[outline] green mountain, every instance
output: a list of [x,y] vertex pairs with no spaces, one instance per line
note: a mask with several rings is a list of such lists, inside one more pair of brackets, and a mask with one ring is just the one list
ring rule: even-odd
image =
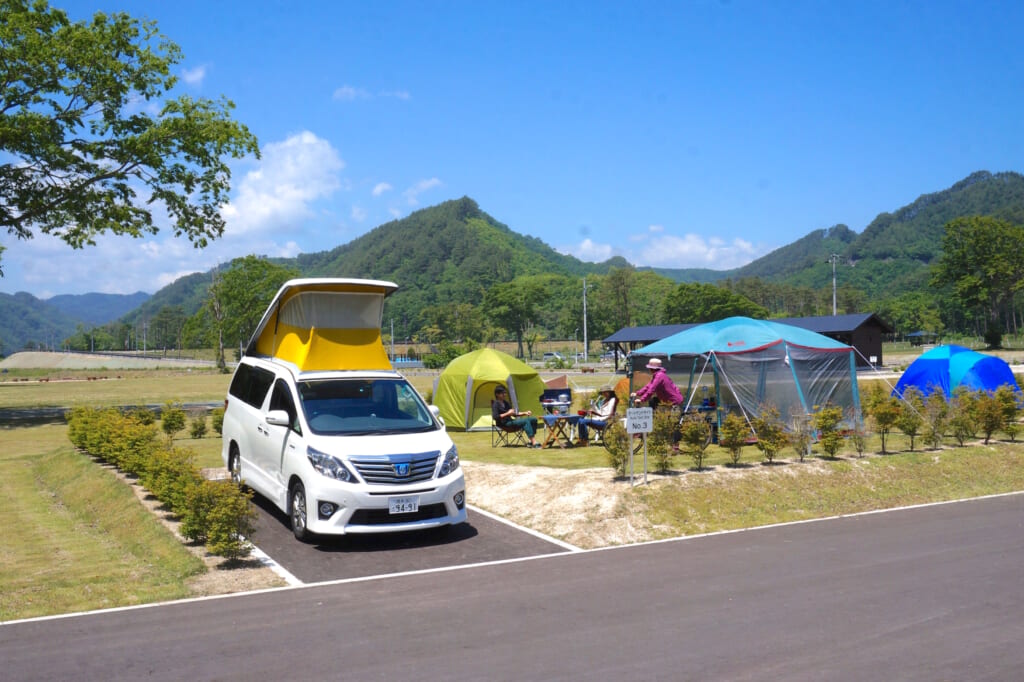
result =
[[60,309],[25,292],[12,294],[0,293],[0,354],[6,355],[27,348],[60,348],[64,339],[74,333],[80,321],[66,314]]
[[486,290],[495,284],[526,275],[553,274],[580,276],[593,273],[604,273],[614,266],[627,266],[625,259],[613,259],[601,264],[586,263],[573,257],[560,254],[537,238],[520,235],[483,212],[473,199],[464,197],[412,213],[408,217],[384,224],[349,243],[329,251],[298,256],[295,263],[305,276],[340,276],[390,280],[400,284],[400,289],[389,299],[386,314],[403,327],[426,307],[462,303],[480,304]]
[[[479,304],[489,286],[525,275],[554,274],[579,277],[629,265],[621,256],[602,263],[589,263],[557,252],[541,240],[516,233],[481,210],[474,200],[464,197],[414,212],[403,219],[384,224],[354,240],[331,250],[274,261],[297,269],[305,276],[329,276],[385,279],[397,282],[401,289],[389,299],[385,315],[394,321],[398,335],[404,334],[425,307],[462,303]],[[860,235],[844,225],[819,229],[740,268],[729,270],[644,268],[678,282],[709,282],[755,278],[770,282],[817,289],[828,288],[832,275],[831,255],[835,254],[839,286],[861,289],[870,301],[927,287],[928,268],[938,256],[944,224],[965,215],[990,215],[1024,226],[1024,176],[1013,172],[993,173],[979,171],[943,191],[925,195],[892,213],[881,213]],[[0,342],[8,353],[29,340],[41,342],[77,323],[53,306],[46,306],[24,293],[13,297],[0,295]],[[129,323],[153,318],[163,306],[180,306],[188,316],[200,308],[213,272],[188,275],[165,287],[121,319]]]
[[893,213],[881,213],[859,235],[843,224],[817,230],[742,267],[725,271],[653,269],[678,282],[694,282],[755,277],[772,282],[819,288],[830,282],[832,269],[829,259],[832,254],[837,254],[837,278],[842,285],[862,290],[870,299],[927,287],[928,267],[939,257],[944,225],[956,218],[973,215],[992,216],[1024,226],[1024,175],[1013,172],[992,173],[979,171],[943,191],[925,195]]
[[69,317],[91,325],[101,325],[118,319],[136,309],[151,298],[149,294],[140,291],[129,295],[92,293],[77,295],[58,295],[46,300],[46,303],[56,308]]

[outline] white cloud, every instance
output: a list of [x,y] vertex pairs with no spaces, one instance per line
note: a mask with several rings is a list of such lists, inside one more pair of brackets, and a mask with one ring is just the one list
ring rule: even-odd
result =
[[189,85],[197,86],[201,84],[205,78],[206,74],[206,67],[204,64],[193,69],[182,69],[182,79]]
[[663,234],[664,227],[652,224],[646,232],[630,233],[624,241],[631,246],[621,248],[610,244],[600,243],[587,238],[575,246],[561,246],[556,249],[561,253],[574,256],[584,261],[599,263],[617,255],[622,256],[632,265],[665,268],[706,268],[716,270],[725,270],[742,266],[768,253],[772,249],[762,246],[756,246],[747,240],[736,238],[729,241],[716,237],[707,238],[692,233],[681,236]]
[[344,101],[352,101],[362,99],[367,99],[371,97],[370,93],[364,89],[346,85],[344,85],[336,89],[333,94],[333,99]]
[[379,98],[386,98],[397,99],[407,101],[411,99],[411,95],[408,91],[402,90],[390,90],[380,91],[373,93],[364,88],[352,86],[346,84],[336,89],[333,93],[333,99],[341,101],[348,101],[365,100]]
[[426,180],[421,180],[403,192],[403,195],[409,205],[413,206],[418,205],[420,194],[443,184],[438,178],[434,177]]
[[600,263],[607,260],[615,255],[612,246],[605,244],[599,244],[586,237],[574,251],[562,251],[583,261]]
[[730,269],[750,262],[763,254],[748,241],[736,238],[728,242],[720,238],[707,238],[691,233],[682,236],[668,235],[659,235],[648,240],[635,254],[635,260],[637,264],[669,268],[686,268],[697,267],[718,270]]
[[367,210],[357,205],[353,205],[351,209],[351,216],[354,221],[358,222],[362,222],[366,219],[367,215]]
[[384,182],[382,182],[375,185],[372,190],[372,194],[374,197],[378,197],[387,192],[392,190],[393,188],[391,184]]
[[311,204],[317,200],[327,198],[343,186],[339,174],[346,165],[331,144],[308,131],[293,135],[283,142],[267,144],[257,167],[246,174],[239,184],[236,198],[221,210],[227,224],[225,233],[235,236],[249,233],[294,229],[313,214]]

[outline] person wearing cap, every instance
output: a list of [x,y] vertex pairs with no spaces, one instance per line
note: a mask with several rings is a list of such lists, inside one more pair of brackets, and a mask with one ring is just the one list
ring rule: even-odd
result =
[[532,411],[527,410],[523,412],[517,411],[507,400],[506,389],[499,384],[494,391],[494,399],[492,403],[492,418],[498,426],[503,427],[511,425],[521,427],[528,437],[530,448],[541,448],[540,444],[535,441],[535,435],[538,424],[538,419],[532,416]]
[[615,392],[614,386],[609,384],[601,387],[599,391],[599,396],[594,409],[586,411],[578,423],[579,437],[576,446],[589,446],[589,429],[593,428],[600,431],[604,429],[609,421],[615,414],[618,401]]
[[668,375],[662,365],[662,361],[658,358],[652,358],[645,367],[652,372],[651,381],[633,394],[634,403],[638,405],[647,400],[652,408],[661,403],[668,403],[672,405],[680,405],[683,401],[683,397],[679,390]]

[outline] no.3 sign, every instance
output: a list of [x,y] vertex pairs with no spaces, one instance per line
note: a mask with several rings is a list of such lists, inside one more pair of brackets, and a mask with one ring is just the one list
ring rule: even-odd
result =
[[653,429],[653,409],[649,407],[643,407],[639,408],[628,408],[626,411],[626,427],[627,433],[632,434],[650,433]]

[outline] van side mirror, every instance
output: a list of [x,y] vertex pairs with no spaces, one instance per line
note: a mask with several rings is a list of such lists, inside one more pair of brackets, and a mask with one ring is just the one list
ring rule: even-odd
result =
[[266,416],[266,423],[277,426],[289,427],[291,423],[290,418],[286,410],[270,410]]
[[441,416],[439,407],[435,405],[431,405],[427,408],[441,424],[442,426],[446,426],[444,420]]

